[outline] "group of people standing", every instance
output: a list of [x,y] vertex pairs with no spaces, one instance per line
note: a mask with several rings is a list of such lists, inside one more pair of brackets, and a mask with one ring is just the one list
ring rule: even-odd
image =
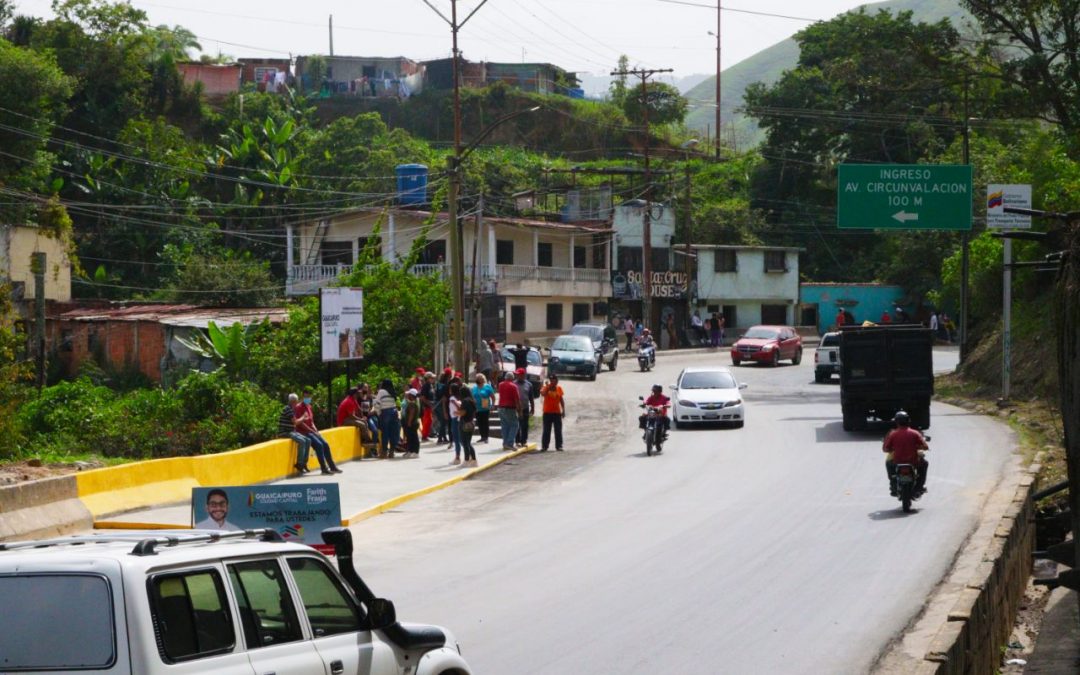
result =
[[[505,451],[528,445],[529,422],[535,411],[535,398],[543,398],[543,451],[548,449],[550,435],[554,430],[556,450],[563,451],[562,420],[565,413],[564,394],[554,375],[536,392],[526,376],[528,348],[520,344],[509,352],[524,365],[504,372],[494,341],[483,343],[476,356],[476,373],[471,384],[458,372],[447,366],[439,376],[419,366],[400,399],[391,380],[385,378],[374,392],[367,384],[351,387],[337,407],[336,425],[357,428],[362,445],[376,445],[378,459],[391,459],[399,452],[406,458],[418,458],[422,442],[433,441],[454,449],[453,465],[477,467],[475,444],[489,443],[491,414],[498,412]],[[292,393],[279,418],[279,437],[292,439],[297,445],[296,470],[306,474],[309,452],[314,449],[323,474],[339,473],[328,444],[315,427],[310,390],[303,390],[303,400]]]

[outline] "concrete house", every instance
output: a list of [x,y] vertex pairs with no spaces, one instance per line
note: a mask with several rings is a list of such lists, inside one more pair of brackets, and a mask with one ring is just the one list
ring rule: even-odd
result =
[[176,65],[186,85],[193,86],[197,83],[201,84],[204,93],[210,96],[222,96],[240,91],[241,75],[243,68],[240,64],[219,64],[195,62],[181,62]]
[[422,91],[424,84],[424,65],[403,57],[320,56],[326,67],[322,81],[316,81],[317,73],[312,72],[313,56],[301,56],[296,59],[295,74],[304,91],[319,91],[325,86],[332,95],[351,95],[365,97],[391,97],[404,98]]
[[45,286],[45,299],[52,302],[66,302],[71,300],[71,262],[67,255],[63,242],[47,235],[34,226],[18,225],[0,225],[0,283],[11,283],[14,300],[22,306],[24,301],[32,301],[36,294],[34,274],[31,268],[31,257],[33,253],[42,252],[46,254]]
[[786,247],[747,246],[693,245],[690,249],[697,255],[697,298],[695,306],[703,318],[719,311],[724,317],[728,328],[744,328],[757,324],[797,325],[801,318],[796,313],[800,295],[799,272],[799,254],[802,249]]
[[[609,276],[611,230],[602,226],[498,217],[471,218],[464,222],[465,292],[472,297],[474,289],[480,305],[480,330],[483,337],[504,340],[528,339],[543,342],[567,331],[576,321],[602,320],[611,291]],[[448,216],[407,209],[358,209],[315,222],[287,227],[287,295],[313,294],[353,267],[362,249],[372,241],[377,225],[380,231],[374,244],[384,260],[396,262],[411,249],[412,241],[426,232],[428,242],[420,261],[412,270],[419,274],[432,273],[449,276]]]
[[255,84],[258,91],[278,91],[282,86],[290,84],[292,78],[292,63],[290,59],[257,58],[241,58],[237,61],[242,68],[241,79],[242,84]]

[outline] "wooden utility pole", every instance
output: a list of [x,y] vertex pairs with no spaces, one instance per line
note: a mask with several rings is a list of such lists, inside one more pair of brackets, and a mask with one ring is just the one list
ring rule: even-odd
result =
[[644,161],[645,177],[644,194],[645,204],[643,220],[643,242],[642,246],[643,258],[643,322],[647,328],[652,323],[651,286],[652,269],[651,250],[651,197],[652,185],[650,165],[650,140],[648,78],[656,74],[662,73],[673,72],[673,69],[636,69],[615,71],[611,72],[612,76],[634,75],[641,78],[641,92],[644,128]]
[[46,370],[45,291],[46,252],[36,252],[31,254],[31,269],[34,276],[35,289],[35,324],[34,351],[36,363],[36,383],[39,393],[44,388],[46,377]]

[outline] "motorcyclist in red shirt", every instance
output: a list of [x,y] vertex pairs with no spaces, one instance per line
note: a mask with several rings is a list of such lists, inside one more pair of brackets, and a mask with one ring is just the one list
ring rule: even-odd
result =
[[910,428],[910,416],[903,409],[895,414],[894,419],[896,426],[885,438],[883,444],[883,450],[886,454],[886,467],[889,480],[891,496],[897,496],[894,480],[897,464],[910,464],[917,467],[918,475],[915,487],[915,495],[920,496],[926,492],[925,485],[928,463],[922,453],[929,449],[924,437],[918,430]]
[[[652,386],[652,392],[650,396],[643,401],[645,406],[658,408],[660,412],[659,420],[665,434],[665,438],[670,428],[670,419],[667,413],[670,403],[670,398],[663,394],[663,387],[657,383]],[[646,416],[642,414],[639,419],[640,428],[644,428]]]

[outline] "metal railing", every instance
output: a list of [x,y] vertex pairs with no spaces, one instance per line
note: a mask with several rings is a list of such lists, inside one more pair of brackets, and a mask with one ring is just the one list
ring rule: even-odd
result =
[[[478,266],[477,280],[538,281],[571,282],[605,282],[608,278],[608,271],[604,269],[547,267],[524,265],[497,265],[493,276],[487,266]],[[351,273],[355,266],[348,264],[294,265],[290,271],[289,283],[294,286],[299,285],[333,281],[343,274]],[[449,267],[444,264],[417,264],[410,269],[414,274],[421,275],[436,274],[449,277]],[[473,265],[466,265],[464,271],[465,280],[468,285],[473,276]]]

